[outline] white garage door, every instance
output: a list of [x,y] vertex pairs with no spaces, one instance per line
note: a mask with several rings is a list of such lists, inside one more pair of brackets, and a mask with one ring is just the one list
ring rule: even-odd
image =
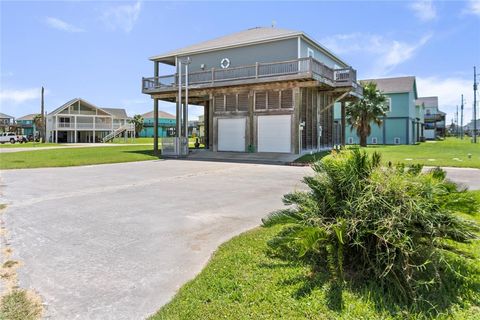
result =
[[275,115],[273,116],[258,116],[258,152],[272,152],[291,153],[291,115]]
[[236,151],[245,152],[245,138],[246,118],[236,118],[232,119],[218,119],[218,151]]

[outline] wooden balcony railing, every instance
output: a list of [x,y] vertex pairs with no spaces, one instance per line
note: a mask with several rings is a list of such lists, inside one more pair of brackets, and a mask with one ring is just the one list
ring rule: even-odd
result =
[[64,123],[60,122],[54,125],[54,129],[69,129],[86,130],[90,129],[91,130],[115,130],[122,127],[127,127],[129,131],[134,129],[134,124],[130,123],[124,123],[126,124],[118,123],[106,123],[80,122],[74,123],[76,122]]
[[[261,79],[292,76],[310,78],[322,81],[334,87],[339,86],[352,86],[356,81],[356,72],[353,68],[337,69],[335,70],[312,58],[302,58],[294,60],[268,63],[257,63],[253,65],[242,66],[223,69],[215,68],[208,70],[193,72],[188,74],[189,85],[193,87],[197,85],[220,85],[226,82],[244,80],[248,83]],[[178,83],[178,74],[163,76],[142,78],[142,92],[146,93],[174,90]],[[185,75],[182,75],[182,84],[185,84]]]

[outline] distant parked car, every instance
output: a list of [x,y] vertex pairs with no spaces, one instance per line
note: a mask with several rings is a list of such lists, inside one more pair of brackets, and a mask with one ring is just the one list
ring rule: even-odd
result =
[[18,138],[16,134],[12,132],[3,132],[5,133],[0,133],[0,143],[3,144],[7,142],[9,142],[13,144],[18,141]]
[[18,135],[17,138],[17,142],[22,143],[27,143],[29,141],[27,137],[28,136],[22,135]]

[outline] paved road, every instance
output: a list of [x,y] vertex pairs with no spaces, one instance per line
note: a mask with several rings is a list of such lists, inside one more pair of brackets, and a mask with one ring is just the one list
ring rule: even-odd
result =
[[[447,177],[451,180],[458,184],[458,185],[467,187],[470,190],[480,190],[480,169],[472,168],[466,168],[446,167],[442,167],[447,173]],[[424,170],[428,170],[434,167],[425,167]]]
[[310,172],[310,168],[265,165],[166,160],[80,167],[13,170],[2,171],[2,201],[9,204],[3,217],[14,253],[13,258],[21,261],[23,265],[19,270],[20,287],[36,289],[47,304],[47,315],[53,319],[141,319],[154,312],[171,298],[180,286],[200,271],[218,245],[235,235],[259,224],[261,218],[274,209],[282,207],[281,196],[300,184],[300,177]]
[[[260,219],[272,210],[281,207],[281,195],[296,187],[301,188],[300,180],[302,176],[311,172],[309,167],[297,167],[194,161],[159,160],[143,162],[79,167],[13,170],[2,171],[0,203],[8,203],[8,208],[3,215],[14,257],[24,264],[19,269],[20,287],[37,289],[47,306],[47,315],[53,319],[140,319],[152,313],[169,300],[180,286],[199,272],[217,246],[231,237],[260,223]],[[449,177],[458,182],[466,183],[475,189],[480,189],[480,169],[447,168]]]

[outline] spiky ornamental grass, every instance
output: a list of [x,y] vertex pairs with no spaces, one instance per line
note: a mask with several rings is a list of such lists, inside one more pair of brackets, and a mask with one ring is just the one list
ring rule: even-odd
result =
[[284,196],[284,202],[289,208],[271,213],[262,223],[266,227],[277,224],[285,224],[284,229],[268,243],[274,253],[285,257],[304,260],[314,265],[314,270],[326,265],[334,283],[343,283],[347,278],[363,281],[374,281],[400,301],[408,303],[426,299],[421,293],[442,285],[445,271],[451,269],[447,257],[450,253],[459,254],[448,242],[468,242],[476,237],[474,233],[479,228],[473,222],[459,218],[454,212],[475,213],[479,210],[477,200],[446,179],[445,172],[439,168],[423,174],[421,165],[406,167],[402,165],[384,167],[380,165],[380,155],[374,152],[371,156],[357,150],[332,155],[313,165],[315,175],[304,178],[304,183],[309,187],[309,191],[297,191]]

